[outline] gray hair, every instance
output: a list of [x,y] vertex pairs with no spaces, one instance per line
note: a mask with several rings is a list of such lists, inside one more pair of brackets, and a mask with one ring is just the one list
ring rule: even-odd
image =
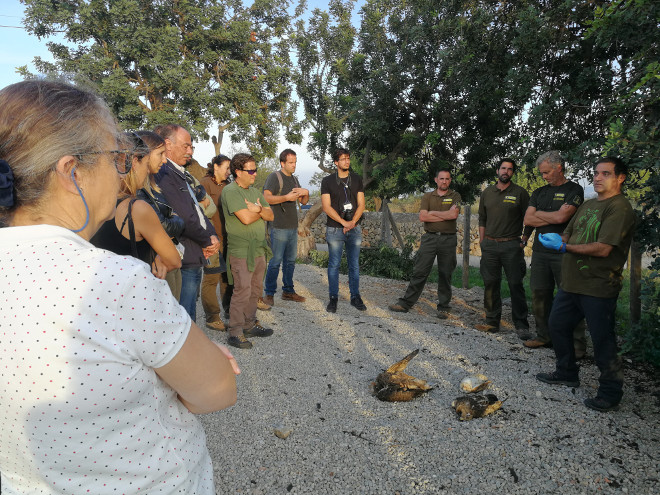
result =
[[99,160],[99,152],[104,150],[104,137],[112,137],[121,142],[116,122],[108,107],[100,97],[63,82],[40,80],[32,80],[17,83],[0,90],[0,159],[6,160],[10,165],[14,178],[15,204],[10,207],[0,207],[0,223],[6,224],[15,210],[21,207],[39,208],[49,187],[52,175],[59,160],[64,156],[71,155],[77,158],[78,165],[84,168],[93,167]]
[[539,157],[536,161],[536,165],[537,169],[541,164],[546,163],[546,162],[555,165],[560,165],[562,172],[565,171],[565,161],[561,154],[558,150],[551,150],[539,156]]

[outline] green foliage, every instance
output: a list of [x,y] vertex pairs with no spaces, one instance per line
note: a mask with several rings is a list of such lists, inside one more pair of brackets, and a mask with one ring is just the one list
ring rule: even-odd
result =
[[622,353],[635,355],[659,368],[660,366],[660,326],[658,322],[660,318],[660,271],[650,271],[644,278],[642,285],[642,314],[640,323],[625,328],[621,334],[623,340]]
[[[186,126],[196,139],[208,139],[208,129],[213,125],[229,129],[235,142],[243,141],[258,158],[275,155],[280,129],[284,128],[289,142],[301,142],[300,130],[295,118],[295,104],[292,99],[288,30],[292,20],[285,10],[287,4],[270,0],[259,0],[249,7],[239,0],[166,0],[155,2],[140,0],[106,0],[59,2],[48,0],[23,0],[26,6],[24,24],[27,30],[41,39],[57,32],[65,32],[67,44],[49,43],[55,64],[36,58],[35,65],[43,74],[59,74],[92,86],[106,99],[124,128],[153,128],[156,124],[177,123]],[[32,76],[23,68],[23,76]]]

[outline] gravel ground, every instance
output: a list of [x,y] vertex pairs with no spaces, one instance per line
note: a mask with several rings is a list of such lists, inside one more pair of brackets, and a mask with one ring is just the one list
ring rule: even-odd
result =
[[[391,313],[386,307],[406,290],[403,282],[361,276],[361,293],[369,310],[360,312],[348,305],[347,278],[340,275],[340,300],[337,314],[326,314],[327,278],[325,269],[307,265],[296,265],[296,291],[308,299],[303,304],[280,300],[278,292],[272,311],[258,313],[262,323],[276,330],[271,338],[253,340],[253,350],[234,350],[240,367],[238,403],[228,410],[202,416],[214,465],[217,493],[409,494],[416,493],[571,493],[618,492],[639,494],[660,492],[660,389],[657,377],[627,362],[625,395],[619,412],[602,414],[583,407],[582,400],[595,394],[598,372],[590,356],[582,364],[580,388],[554,387],[536,381],[535,373],[553,370],[554,355],[551,349],[528,350],[508,325],[499,334],[485,334],[472,328],[483,320],[480,289],[454,291],[452,319],[443,321],[433,318],[435,294],[430,285],[410,313]],[[409,403],[384,403],[371,396],[370,382],[384,369],[418,347],[421,351],[405,371],[434,383],[436,389]],[[461,394],[458,385],[462,378],[473,373],[483,373],[494,382],[489,391],[506,400],[501,410],[485,418],[460,423],[449,404]],[[206,330],[210,338],[224,343],[227,334]],[[292,431],[285,440],[275,435],[275,429]],[[203,310],[198,306],[198,323],[203,327]]]

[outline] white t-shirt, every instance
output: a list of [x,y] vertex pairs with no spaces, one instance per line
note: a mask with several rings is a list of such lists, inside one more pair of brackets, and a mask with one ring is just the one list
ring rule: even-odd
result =
[[168,363],[182,347],[191,325],[189,316],[172,296],[166,283],[153,277],[147,265],[135,258],[119,256],[97,248],[63,227],[43,226],[0,228],[0,465],[2,494],[101,493],[123,494],[158,493],[214,494],[212,466],[202,425],[178,400],[175,392],[152,370]]

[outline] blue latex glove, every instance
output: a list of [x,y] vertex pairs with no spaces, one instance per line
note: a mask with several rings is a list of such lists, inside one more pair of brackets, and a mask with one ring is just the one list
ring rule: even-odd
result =
[[549,233],[547,234],[540,234],[538,237],[539,240],[544,247],[555,250],[561,253],[566,253],[566,243],[562,239],[560,235],[556,233]]

